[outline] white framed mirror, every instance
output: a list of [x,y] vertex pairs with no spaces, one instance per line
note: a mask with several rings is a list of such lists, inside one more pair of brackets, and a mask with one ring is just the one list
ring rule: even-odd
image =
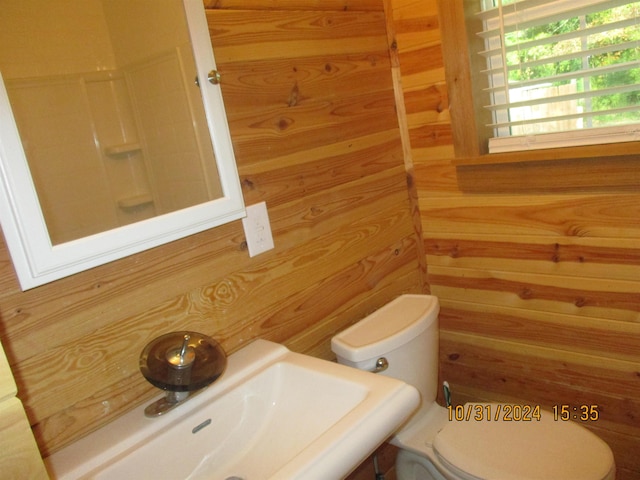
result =
[[[23,291],[246,216],[220,85],[207,79],[216,67],[202,0],[86,0],[78,10],[89,10],[87,20],[78,13],[70,16],[60,1],[21,0],[4,9],[0,43],[9,46],[0,55],[0,223]],[[25,22],[28,3],[39,11],[40,19]],[[30,44],[41,58],[25,62]],[[66,57],[70,50],[80,50],[80,61]],[[98,60],[88,60],[87,49],[98,53]],[[26,23],[30,23],[38,33],[25,33]],[[63,11],[65,18],[57,22],[52,17]],[[83,140],[72,139],[72,133],[79,133]],[[8,20],[13,12],[20,21]],[[183,26],[166,23],[177,19]],[[75,48],[67,48],[64,42],[72,42]],[[170,138],[178,140],[176,145],[167,143]],[[132,8],[126,14],[118,8]],[[131,45],[135,38],[141,47]]]

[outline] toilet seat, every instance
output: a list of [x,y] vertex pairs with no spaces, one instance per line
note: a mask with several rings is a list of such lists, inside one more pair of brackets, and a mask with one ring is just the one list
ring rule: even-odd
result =
[[[433,448],[439,460],[462,478],[513,480],[544,480],[551,479],[574,480],[599,480],[614,478],[615,466],[611,451],[604,441],[590,431],[574,422],[554,420],[552,412],[542,410],[539,422],[535,417],[529,421],[505,421],[501,415],[497,421],[488,415],[484,418],[458,421],[452,420],[437,434],[433,442]],[[475,405],[482,405],[485,412],[496,412],[499,404],[466,404],[465,408]]]

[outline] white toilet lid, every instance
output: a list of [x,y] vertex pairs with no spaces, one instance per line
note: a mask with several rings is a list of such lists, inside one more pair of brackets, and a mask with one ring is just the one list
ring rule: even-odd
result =
[[[546,480],[551,479],[574,480],[604,480],[614,469],[613,453],[604,441],[579,424],[569,421],[554,420],[552,412],[540,410],[540,421],[534,418],[530,421],[505,421],[502,414],[495,420],[498,404],[468,404],[464,407],[473,409],[472,405],[483,405],[482,415],[475,420],[473,412],[469,420],[451,420],[435,437],[433,447],[436,453],[444,462],[475,478],[490,480]],[[491,420],[486,417],[492,411]]]

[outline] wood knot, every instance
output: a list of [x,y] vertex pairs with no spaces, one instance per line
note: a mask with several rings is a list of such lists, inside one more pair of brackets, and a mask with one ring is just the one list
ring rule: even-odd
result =
[[[237,293],[233,285],[230,281],[224,280],[210,288],[208,292],[210,296],[217,304],[224,305],[231,305],[236,301],[237,297]],[[246,242],[244,242],[246,248]],[[242,250],[242,243],[241,248]]]
[[254,184],[250,179],[246,178],[242,180],[242,187],[247,189],[249,190],[253,190],[255,189],[255,185]]
[[291,107],[295,106],[298,104],[299,92],[299,88],[297,83],[296,81],[290,93],[288,101],[288,106]]
[[456,353],[453,353],[448,355],[449,360],[453,361],[457,361],[460,357],[460,354]]
[[411,188],[413,187],[414,183],[414,179],[412,174],[411,173],[407,173],[406,176],[406,182],[408,187]]
[[279,119],[276,125],[279,130],[285,130],[290,127],[293,123],[292,119],[282,118],[280,119]]
[[527,287],[520,292],[519,297],[523,299],[531,299],[533,296],[533,291]]

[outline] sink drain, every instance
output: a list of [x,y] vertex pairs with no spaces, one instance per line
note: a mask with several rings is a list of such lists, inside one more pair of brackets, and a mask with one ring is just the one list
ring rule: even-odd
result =
[[232,477],[228,477],[224,480],[245,480],[241,477],[235,476],[230,476]]

